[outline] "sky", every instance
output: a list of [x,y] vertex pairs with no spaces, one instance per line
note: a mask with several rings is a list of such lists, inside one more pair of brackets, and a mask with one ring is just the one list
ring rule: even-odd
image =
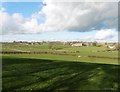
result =
[[104,42],[111,41],[117,41],[118,39],[118,29],[117,25],[118,17],[118,3],[116,2],[96,2],[98,3],[92,2],[55,2],[52,0],[49,3],[48,0],[43,0],[45,1],[37,2],[3,2],[1,7],[0,10],[0,19],[1,17],[0,29],[2,30],[0,34],[2,37],[1,41],[106,41]]

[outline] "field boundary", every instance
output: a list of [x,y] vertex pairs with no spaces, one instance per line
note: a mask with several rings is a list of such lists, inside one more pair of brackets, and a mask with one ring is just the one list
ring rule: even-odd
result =
[[120,60],[120,58],[115,57],[111,57],[103,56],[89,56],[87,57],[98,58],[107,58],[112,59],[116,59]]
[[47,54],[60,55],[65,55],[78,56],[75,54],[68,54],[62,53],[50,52],[0,52],[0,54]]
[[[74,56],[78,56],[78,54],[68,54],[64,53],[52,52],[0,52],[0,54],[46,54],[59,55],[63,55]],[[96,58],[101,58],[112,59],[116,59],[120,60],[120,58],[114,57],[100,56],[95,56],[89,55],[85,57]]]

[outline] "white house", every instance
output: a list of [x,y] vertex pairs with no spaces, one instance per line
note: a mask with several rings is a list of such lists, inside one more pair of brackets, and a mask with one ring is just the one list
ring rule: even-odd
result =
[[117,46],[108,46],[108,48],[113,49],[117,48],[115,47]]
[[73,46],[79,47],[83,46],[83,43],[76,43],[74,44],[70,45]]

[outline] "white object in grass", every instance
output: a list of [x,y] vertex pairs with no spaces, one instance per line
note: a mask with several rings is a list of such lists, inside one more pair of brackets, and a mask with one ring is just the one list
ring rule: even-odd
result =
[[77,56],[80,57],[82,56]]

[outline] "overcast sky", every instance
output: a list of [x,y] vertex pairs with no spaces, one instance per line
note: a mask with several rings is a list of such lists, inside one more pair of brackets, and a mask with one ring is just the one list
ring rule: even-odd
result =
[[0,24],[0,28],[2,31],[1,36],[2,34],[2,40],[0,41],[15,41],[13,40],[19,41],[23,40],[24,41],[58,41],[108,41],[117,41],[118,39],[118,26],[117,28],[118,22],[118,3],[116,2],[88,2],[52,2],[48,2],[48,0],[45,0],[41,2],[4,2],[2,3],[2,7],[0,9],[0,17],[2,21]]

